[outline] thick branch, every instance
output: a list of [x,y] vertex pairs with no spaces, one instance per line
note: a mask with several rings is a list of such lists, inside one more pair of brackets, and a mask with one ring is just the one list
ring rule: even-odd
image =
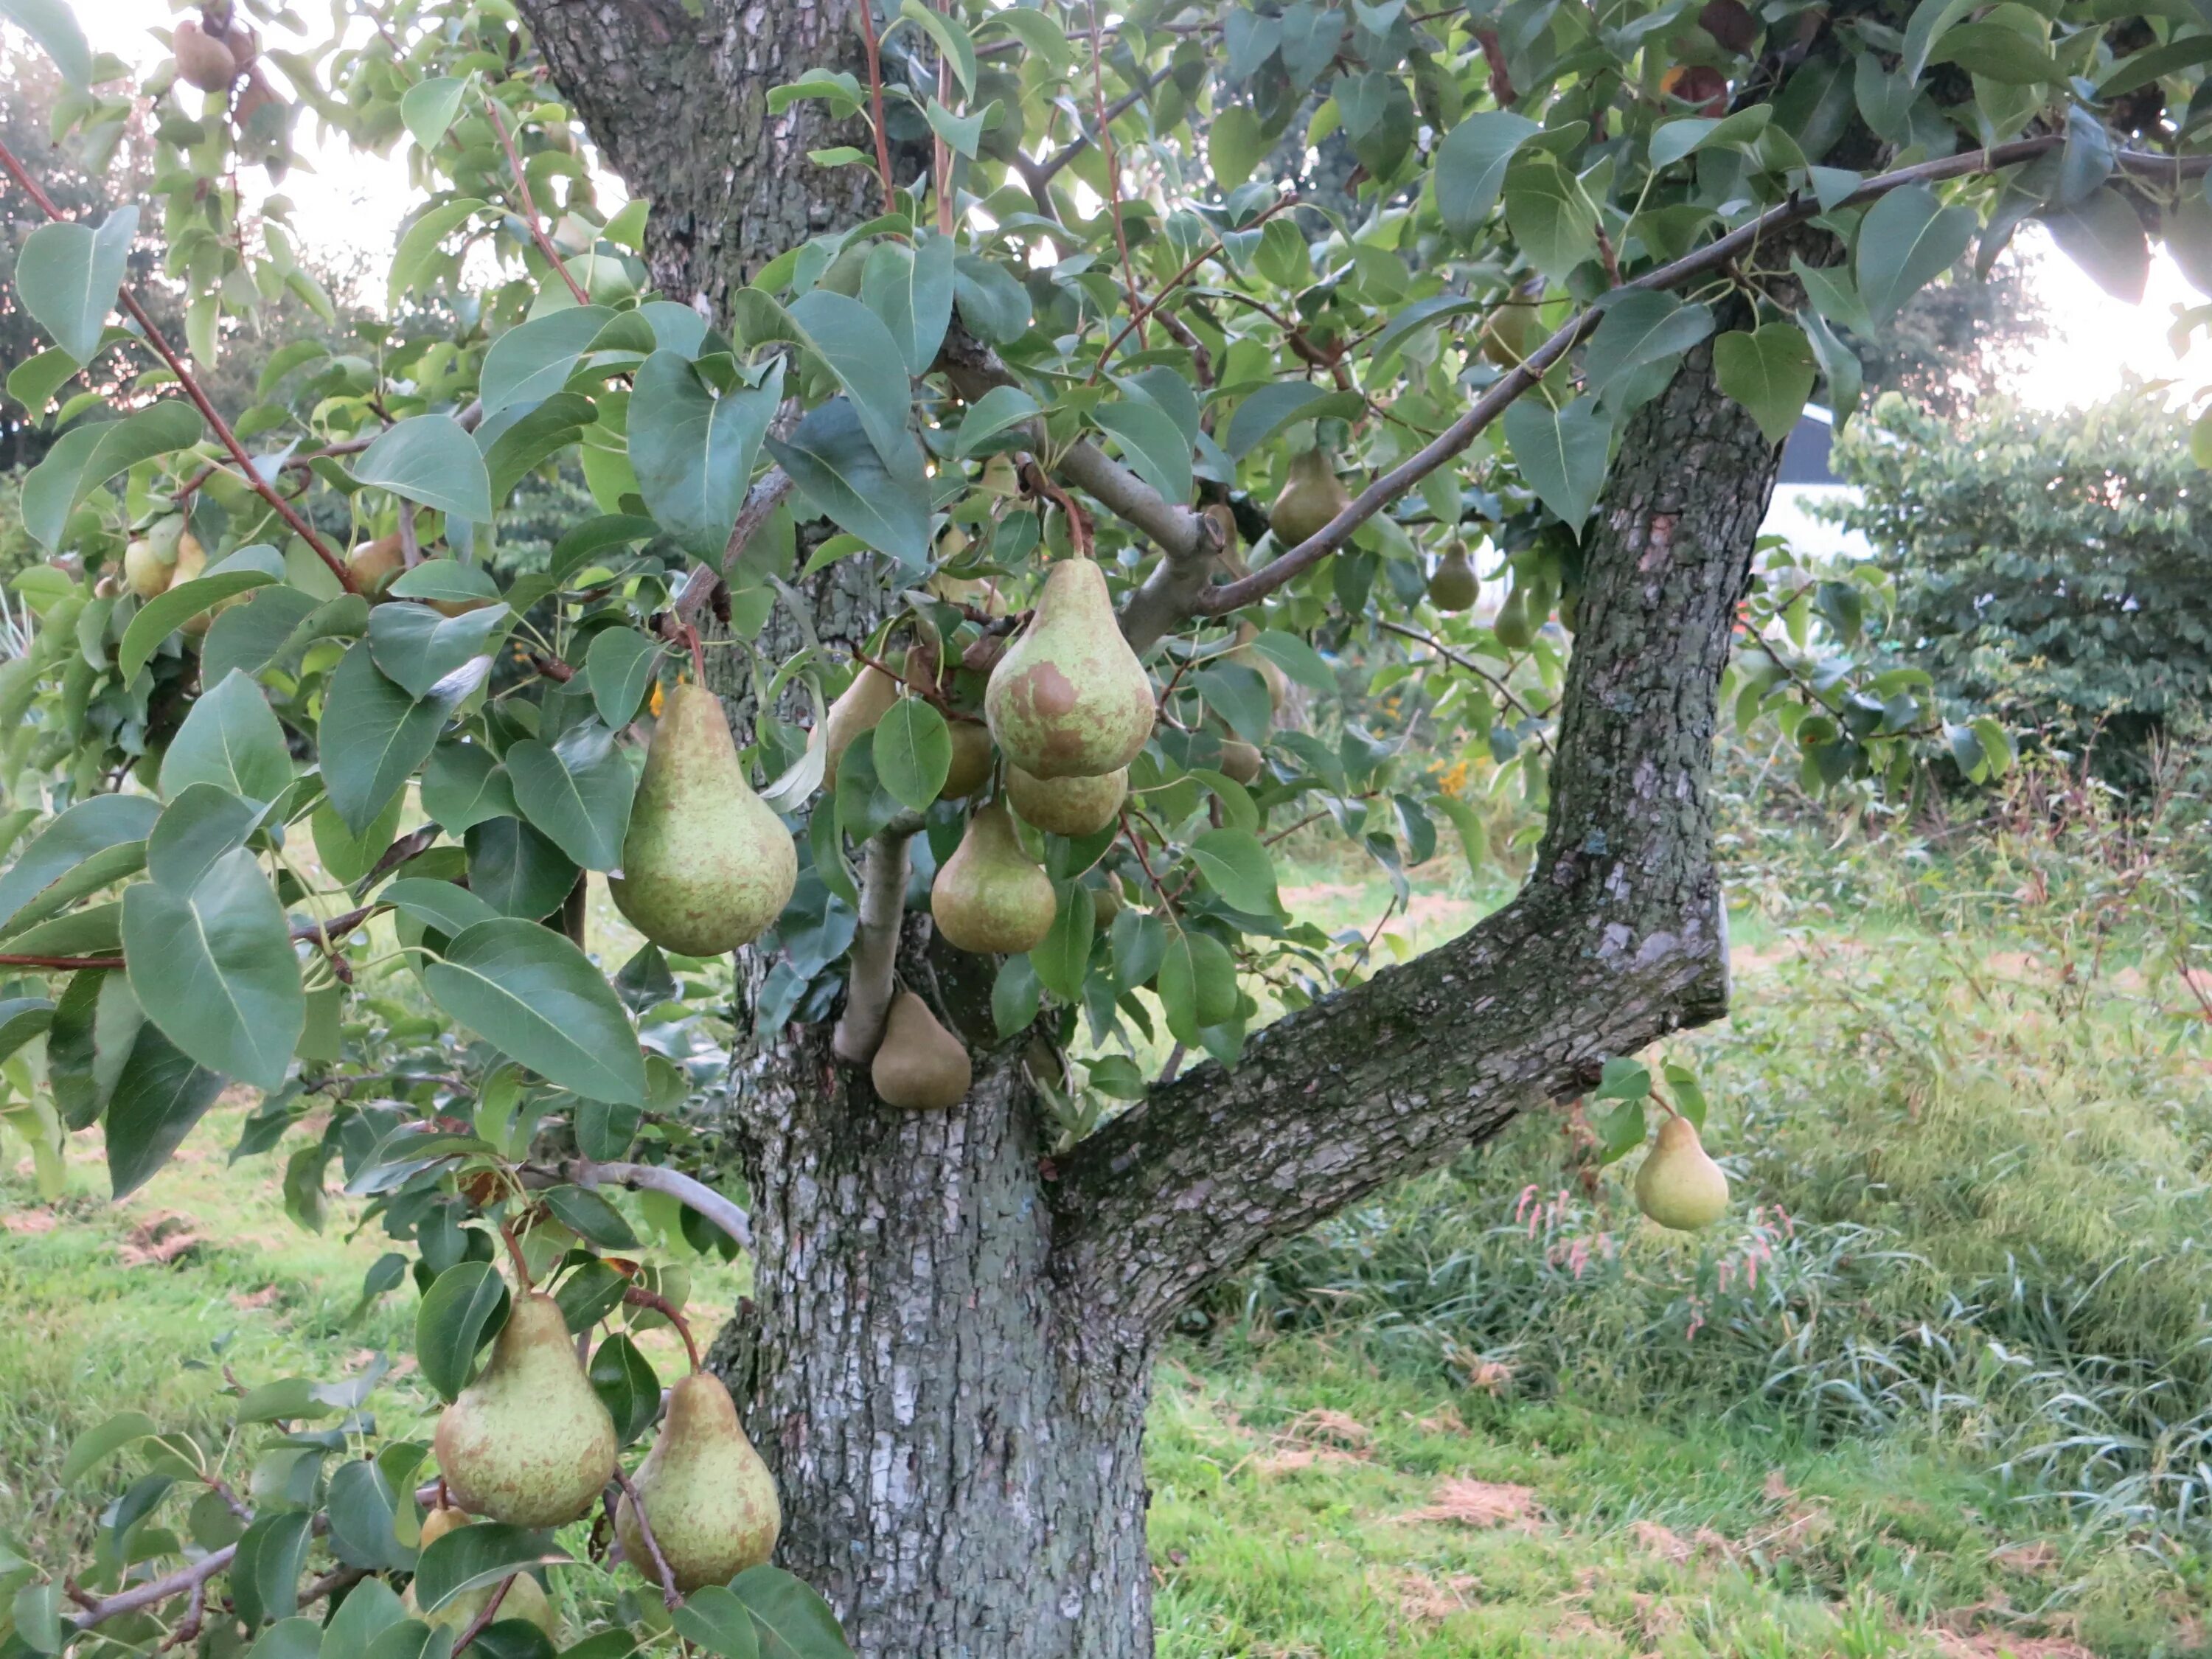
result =
[[565,1167],[578,1185],[589,1188],[608,1182],[634,1190],[657,1192],[675,1200],[709,1221],[743,1248],[753,1245],[750,1219],[745,1211],[710,1187],[691,1176],[665,1166],[621,1162],[599,1162],[578,1158]]
[[1776,459],[1747,413],[1721,393],[1700,346],[1665,394],[1635,416],[1589,541],[1578,635],[1562,703],[1550,827],[1536,870],[1516,902],[1458,940],[1285,1018],[1255,1038],[1234,1073],[1209,1064],[1188,1073],[1079,1146],[1061,1165],[1060,1256],[1066,1276],[1132,1326],[1156,1330],[1198,1290],[1387,1182],[1436,1165],[1537,1100],[1578,1092],[1606,1059],[1724,1012],[1727,992],[1724,924],[1712,854],[1708,785],[1719,682]]
[[905,908],[909,840],[922,827],[917,815],[904,814],[870,839],[863,854],[859,898],[859,920],[852,951],[845,1007],[834,1030],[832,1050],[848,1065],[863,1066],[872,1060],[882,1039],[894,991],[894,970]]

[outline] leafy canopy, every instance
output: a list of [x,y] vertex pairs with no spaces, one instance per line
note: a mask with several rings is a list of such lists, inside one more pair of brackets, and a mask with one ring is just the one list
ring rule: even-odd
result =
[[[951,852],[966,806],[935,799],[989,662],[1049,560],[1095,551],[1147,657],[1162,714],[1125,823],[1034,845],[1058,893],[1051,937],[997,969],[997,1022],[1082,1042],[1067,1130],[1144,1090],[1153,1041],[1236,1059],[1261,1003],[1291,1008],[1369,971],[1373,936],[1334,937],[1285,908],[1270,848],[1294,826],[1322,820],[1391,872],[1436,854],[1440,823],[1483,858],[1486,791],[1541,801],[1588,520],[1628,422],[1694,351],[1778,442],[1818,387],[1848,416],[1865,342],[1972,248],[1984,267],[2032,216],[2121,298],[2139,295],[2154,235],[2201,279],[2212,267],[2200,76],[2212,40],[2194,10],[2093,3],[1673,3],[1278,6],[905,4],[878,19],[865,73],[820,65],[769,100],[822,100],[852,135],[815,164],[880,170],[881,216],[776,252],[713,319],[647,284],[651,204],[599,210],[585,145],[503,0],[392,0],[327,36],[257,6],[204,12],[237,74],[201,87],[94,55],[55,0],[4,0],[71,83],[58,125],[95,153],[143,109],[156,142],[150,197],[41,227],[23,245],[9,295],[52,343],[10,368],[9,395],[63,430],[23,485],[24,526],[49,557],[13,585],[28,615],[0,670],[10,866],[0,876],[5,1119],[56,1180],[68,1133],[100,1124],[118,1193],[150,1176],[231,1079],[264,1091],[242,1152],[287,1148],[286,1195],[316,1225],[332,1166],[413,1259],[425,1297],[424,1369],[455,1381],[497,1322],[477,1287],[505,1226],[583,1330],[621,1304],[621,1213],[523,1184],[543,1123],[593,1159],[663,1170],[683,1157],[682,1096],[714,1061],[684,1000],[716,995],[713,969],[646,951],[611,975],[547,918],[623,844],[641,713],[690,659],[756,711],[745,760],[804,848],[798,892],[769,939],[761,1027],[830,1015],[854,949],[859,842],[919,812],[924,869]],[[1746,610],[1730,695],[1741,720],[1781,720],[1815,782],[1904,771],[1932,743],[1990,772],[2008,752],[1995,722],[1945,727],[1924,672],[1857,658],[1881,575],[1809,569],[1777,552]],[[420,190],[391,258],[388,321],[282,344],[228,420],[199,385],[231,327],[287,295],[331,320],[278,188],[302,122],[406,161]],[[404,1566],[414,1462],[404,1454],[320,1479],[315,1460],[239,1540],[232,1600],[249,1626],[290,1614],[325,1513],[338,1559]],[[914,645],[901,714],[847,750],[831,794],[802,727],[861,660]],[[593,502],[539,572],[492,574],[519,485],[552,468],[580,472]],[[821,642],[802,578],[861,560],[900,596],[867,640]],[[1358,497],[1283,545],[1267,511],[1300,454]],[[12,1642],[43,1652],[108,1617],[23,1576]],[[183,328],[172,341],[125,283],[132,240],[156,225]],[[1263,162],[1321,146],[1353,155],[1348,187],[1297,200]],[[1432,602],[1430,568],[1463,545],[1492,586],[1472,611]],[[624,1423],[652,1385],[615,1333],[592,1369]],[[156,1492],[78,1582],[112,1591]],[[141,1448],[164,1479],[206,1480],[191,1451],[164,1438]],[[1624,1069],[1618,1152],[1641,1138],[1640,1085]],[[129,1423],[79,1449],[82,1467],[138,1440]],[[1375,700],[1364,724],[1337,708],[1347,684]],[[9,154],[10,189],[42,204],[36,178]]]

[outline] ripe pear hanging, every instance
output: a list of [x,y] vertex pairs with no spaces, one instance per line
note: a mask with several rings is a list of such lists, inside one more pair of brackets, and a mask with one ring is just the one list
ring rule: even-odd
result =
[[1687,1118],[1674,1115],[1662,1125],[1654,1146],[1639,1170],[1634,1185],[1638,1205],[1645,1215],[1665,1227],[1693,1231],[1710,1224],[1725,1212],[1729,1198],[1726,1175],[1703,1149],[1696,1129]]
[[1269,522],[1276,541],[1286,550],[1317,534],[1351,503],[1351,497],[1334,472],[1328,453],[1316,447],[1297,454],[1291,461],[1285,483],[1271,508]]
[[549,1296],[518,1296],[483,1371],[441,1415],[434,1438],[440,1473],[460,1507],[511,1524],[534,1528],[560,1525],[586,1513],[613,1474],[617,1450],[614,1425],[580,1365],[560,1308]]
[[1024,820],[1039,829],[1065,836],[1078,837],[1092,835],[1115,821],[1128,790],[1126,768],[1097,777],[1042,781],[1016,767],[1008,767],[1005,789],[1011,805]]
[[1469,562],[1467,550],[1462,542],[1451,542],[1428,583],[1428,596],[1437,610],[1448,612],[1465,611],[1472,607],[1479,595],[1480,582]]
[[[522,1620],[538,1627],[559,1646],[559,1622],[544,1589],[529,1572],[519,1572],[500,1601],[494,1620]],[[477,1589],[462,1591],[430,1613],[422,1613],[412,1583],[400,1598],[407,1615],[423,1620],[433,1626],[449,1626],[458,1632],[471,1626],[498,1590],[498,1580]],[[419,1544],[423,1551],[453,1528],[471,1524],[472,1517],[459,1509],[448,1506],[433,1509],[421,1522]]]
[[872,1063],[871,1079],[878,1097],[888,1104],[907,1109],[945,1109],[957,1104],[966,1095],[972,1081],[972,1063],[965,1046],[936,1018],[926,1003],[911,991],[901,990],[891,1003],[883,1037]]
[[[732,1398],[720,1381],[710,1373],[695,1372],[673,1384],[659,1436],[632,1478],[654,1537],[678,1589],[686,1595],[768,1561],[780,1532],[781,1516],[774,1480],[739,1423]],[[650,1578],[655,1571],[631,1501],[626,1493],[617,1507],[616,1528],[628,1561]]]
[[1023,849],[1004,799],[994,800],[972,815],[959,847],[940,868],[932,887],[931,908],[939,933],[957,949],[980,954],[1015,954],[1030,950],[1046,937],[1056,912],[1056,900],[1051,880]]
[[647,937],[665,948],[690,956],[715,956],[749,943],[772,925],[792,895],[797,872],[796,846],[781,820],[751,788],[718,699],[702,687],[684,684],[670,693],[652,738],[635,801],[619,874],[610,877],[609,889],[620,911]]
[[1053,564],[1029,625],[994,667],[986,691],[985,709],[991,733],[1009,763],[1042,779],[1099,776],[1125,767],[1142,750],[1152,730],[1155,711],[1151,679],[1120,631],[1103,574],[1091,559],[1072,556]]
[[956,720],[948,723],[952,753],[946,779],[939,792],[939,799],[968,799],[981,791],[990,781],[995,751],[988,727],[968,720]]
[[828,708],[822,726],[825,748],[824,788],[834,792],[840,758],[862,732],[872,730],[897,700],[902,690],[898,680],[872,665],[863,665],[854,679]]

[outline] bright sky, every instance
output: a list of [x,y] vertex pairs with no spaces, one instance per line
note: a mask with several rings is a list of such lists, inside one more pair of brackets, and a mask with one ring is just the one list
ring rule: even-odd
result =
[[[2162,252],[2156,261],[2145,301],[2130,308],[2104,293],[2051,245],[2039,228],[2028,227],[2019,240],[2031,257],[2031,279],[2048,303],[2054,334],[2015,389],[2021,398],[2046,408],[2091,402],[2116,390],[2124,372],[2147,377],[2212,374],[2212,350],[2199,345],[2185,364],[2175,359],[2166,337],[2176,307],[2201,302]],[[295,204],[295,222],[310,246],[359,249],[369,255],[371,271],[381,271],[392,247],[394,228],[408,202],[404,141],[388,161],[356,155],[341,143],[317,146],[311,118],[298,133],[304,164],[288,176],[283,189]],[[135,63],[150,62],[162,52],[147,30],[167,25],[173,13],[169,0],[71,0],[93,45]]]

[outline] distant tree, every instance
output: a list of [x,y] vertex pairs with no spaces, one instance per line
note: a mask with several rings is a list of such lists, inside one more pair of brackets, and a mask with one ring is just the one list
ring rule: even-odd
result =
[[2212,497],[2188,451],[2186,422],[2137,385],[2094,407],[2053,415],[1997,402],[1958,428],[1892,393],[1837,445],[1838,469],[1865,492],[1845,520],[1868,535],[1896,584],[1896,607],[1887,631],[1907,656],[1932,674],[1941,698],[1986,709],[2069,746],[2093,746],[2108,775],[2136,776],[2145,745],[2203,701],[2212,679]]
[[1862,355],[1868,397],[1892,392],[1948,423],[1965,419],[1982,399],[1996,394],[2025,368],[2038,344],[2048,337],[2051,321],[2046,307],[2028,283],[2028,267],[2017,251],[2009,249],[1996,261],[1985,278],[1975,275],[1972,258],[1962,260],[1946,278],[1922,289],[1888,325],[1863,342]]

